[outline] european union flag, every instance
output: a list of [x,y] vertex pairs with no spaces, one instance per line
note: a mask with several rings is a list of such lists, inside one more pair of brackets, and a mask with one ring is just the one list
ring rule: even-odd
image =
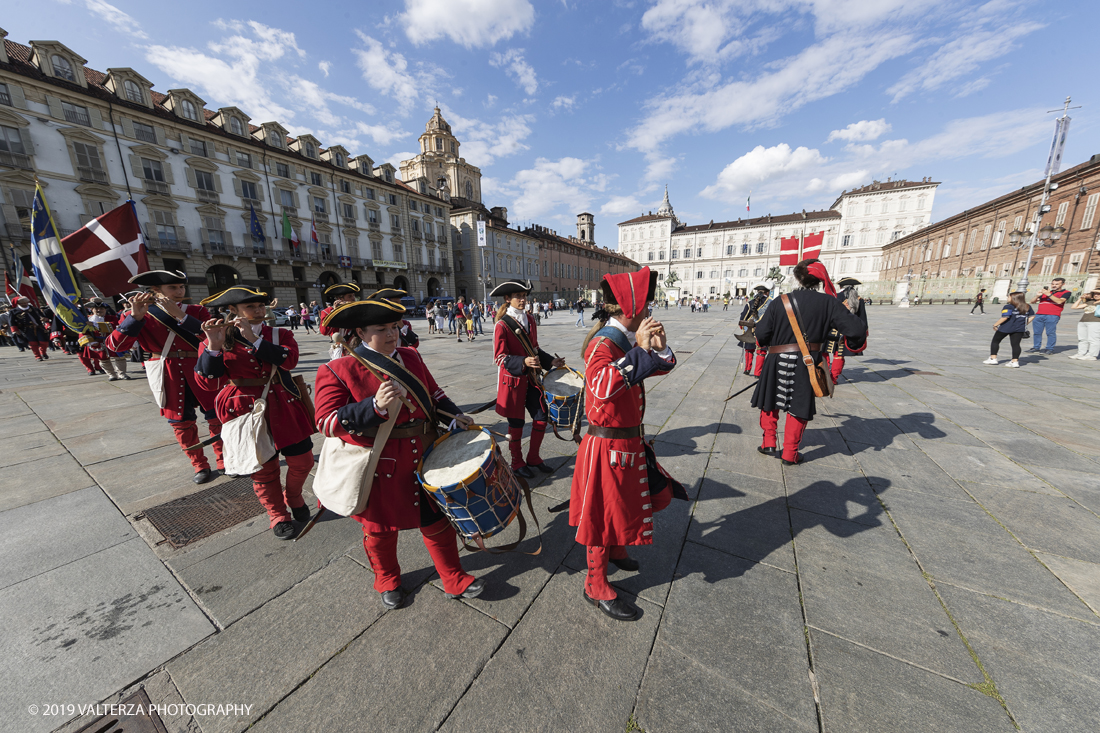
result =
[[88,325],[86,318],[76,305],[80,295],[75,276],[61,246],[58,234],[40,185],[37,185],[33,203],[31,226],[31,255],[34,272],[48,305],[64,323],[78,333],[83,333]]
[[266,244],[266,238],[262,227],[258,219],[253,205],[250,205],[251,216],[250,225],[250,232],[252,239],[262,244]]

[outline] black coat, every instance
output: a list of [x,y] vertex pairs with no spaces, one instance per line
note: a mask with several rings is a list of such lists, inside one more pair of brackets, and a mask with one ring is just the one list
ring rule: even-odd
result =
[[[809,379],[809,375],[800,352],[767,354],[760,378],[752,397],[752,406],[764,411],[783,410],[794,416],[811,421],[816,412],[815,397]],[[788,294],[808,344],[823,344],[832,329],[839,331],[853,347],[860,348],[866,335],[866,325],[846,310],[837,299],[819,291],[800,289]],[[797,343],[782,301],[778,298],[766,310],[756,329],[757,342],[764,347]],[[823,355],[820,351],[811,351],[815,364],[820,363]]]
[[[772,302],[769,298],[758,299],[754,297],[746,303],[739,317],[739,321],[746,321],[750,319],[757,321],[760,319],[761,315],[760,311],[770,306]],[[755,341],[740,341],[740,346],[745,349],[754,351],[757,347]],[[753,335],[755,326],[753,329],[744,329],[744,335]]]
[[[842,336],[837,330],[833,329],[830,334],[825,347],[825,352],[831,356],[849,357],[861,355],[868,345],[864,339],[860,345],[854,345]],[[866,304],[861,297],[855,314],[863,323],[866,329],[868,323]],[[836,298],[843,306],[847,299],[848,288],[837,294]]]

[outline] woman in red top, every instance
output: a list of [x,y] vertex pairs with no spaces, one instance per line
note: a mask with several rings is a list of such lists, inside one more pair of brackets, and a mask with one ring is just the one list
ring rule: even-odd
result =
[[[545,473],[553,471],[538,454],[547,427],[545,406],[537,377],[539,371],[565,365],[564,359],[553,357],[539,348],[535,318],[526,312],[527,296],[533,286],[519,281],[506,281],[495,288],[490,295],[504,297],[504,303],[498,312],[494,333],[494,356],[498,369],[498,389],[495,412],[507,419],[512,470],[526,478],[534,477],[531,466]],[[522,439],[525,409],[531,416],[533,421],[526,463],[522,451]]]
[[633,621],[638,611],[619,597],[607,580],[608,561],[625,570],[638,570],[638,562],[627,555],[625,545],[652,545],[653,514],[667,507],[673,497],[688,499],[683,488],[658,465],[653,449],[644,441],[645,378],[670,373],[677,361],[667,344],[663,324],[649,316],[648,302],[653,298],[658,274],[647,267],[638,272],[605,275],[601,285],[606,306],[594,314],[598,321],[589,332],[581,349],[585,359],[585,406],[589,427],[578,452],[571,488],[569,525],[577,527],[576,542],[587,546],[587,574],[584,598],[615,620]]
[[[278,453],[252,475],[254,491],[269,515],[270,525],[277,539],[290,540],[297,534],[292,519],[303,523],[309,520],[310,512],[302,497],[304,482],[314,464],[311,435],[315,431],[288,371],[298,364],[299,349],[290,331],[264,325],[265,307],[271,299],[268,294],[243,287],[233,287],[203,301],[202,305],[214,308],[228,307],[234,320],[209,319],[202,324],[207,339],[201,344],[195,369],[200,383],[214,387],[228,380],[218,393],[215,404],[218,417],[223,423],[251,412],[255,399],[260,398],[270,380],[265,420]],[[286,459],[288,469],[284,488],[281,483],[279,453]]]
[[486,580],[474,578],[462,569],[455,530],[415,479],[415,469],[424,451],[436,438],[437,409],[455,416],[451,424],[464,427],[471,422],[438,386],[416,349],[399,347],[404,306],[374,294],[367,299],[337,308],[326,318],[326,325],[351,330],[360,342],[349,355],[320,366],[316,379],[316,416],[318,430],[328,438],[337,438],[352,445],[372,447],[379,428],[388,418],[390,410],[400,410],[395,427],[383,447],[365,511],[352,517],[363,526],[365,551],[375,576],[374,586],[387,610],[402,607],[408,594],[401,586],[401,571],[397,556],[398,531],[419,528],[448,597],[474,598],[482,592]]

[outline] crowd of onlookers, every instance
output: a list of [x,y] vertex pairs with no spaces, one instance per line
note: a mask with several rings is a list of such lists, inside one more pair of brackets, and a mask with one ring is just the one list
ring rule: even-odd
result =
[[[1056,278],[1028,302],[1025,293],[1018,291],[1009,294],[1008,301],[1001,309],[999,319],[993,324],[994,334],[991,345],[991,356],[982,363],[995,366],[1001,362],[998,357],[999,347],[1004,338],[1009,338],[1012,357],[1004,366],[1018,369],[1024,337],[1032,336],[1032,347],[1026,352],[1053,355],[1057,340],[1057,328],[1067,304],[1071,310],[1083,311],[1077,326],[1078,345],[1076,354],[1069,355],[1070,359],[1096,361],[1100,353],[1100,288],[1084,293],[1071,305],[1072,294],[1065,286],[1064,278]],[[985,290],[979,292],[972,314],[978,309],[984,314]],[[1044,333],[1046,337],[1045,349],[1043,345]]]

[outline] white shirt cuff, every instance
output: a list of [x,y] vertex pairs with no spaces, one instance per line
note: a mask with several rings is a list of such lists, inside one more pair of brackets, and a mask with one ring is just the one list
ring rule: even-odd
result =
[[216,350],[207,348],[203,353],[213,356],[222,356],[222,350]]
[[668,361],[673,358],[673,353],[670,347],[666,345],[666,347],[660,352],[654,352],[657,357],[663,360]]

